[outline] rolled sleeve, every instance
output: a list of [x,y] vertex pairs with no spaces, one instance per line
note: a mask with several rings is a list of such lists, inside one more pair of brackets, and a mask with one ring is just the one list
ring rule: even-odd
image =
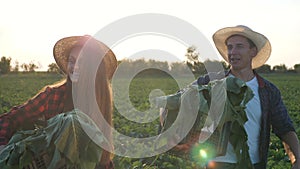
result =
[[31,126],[34,121],[40,117],[44,113],[47,100],[47,96],[49,91],[46,90],[38,95],[34,98],[30,100],[28,100],[25,104],[18,106],[14,107],[8,112],[0,116],[0,145],[4,145],[7,144],[10,139],[15,132],[25,126]]
[[293,123],[282,100],[280,92],[277,88],[274,88],[271,102],[271,123],[273,132],[280,138],[282,138],[283,135],[290,131],[295,131],[295,128],[293,127]]

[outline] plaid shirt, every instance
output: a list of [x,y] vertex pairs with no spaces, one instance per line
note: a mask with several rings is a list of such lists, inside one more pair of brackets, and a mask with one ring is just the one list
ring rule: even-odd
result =
[[[4,114],[0,116],[0,145],[6,145],[9,141],[13,134],[18,130],[24,129],[24,126],[31,126],[36,123],[39,119],[44,118],[47,120],[54,116],[63,112],[64,106],[64,101],[66,98],[66,82],[62,85],[57,87],[52,88],[48,87],[44,91],[40,93],[35,97],[24,104],[13,108],[9,112]],[[114,167],[113,162],[111,161],[106,165],[97,165],[95,169],[113,169]]]
[[260,134],[260,157],[265,167],[267,165],[267,161],[269,145],[270,141],[270,130],[272,129],[276,136],[277,136],[281,139],[287,132],[291,131],[295,131],[292,121],[283,102],[279,89],[275,85],[263,78],[258,75],[256,75],[259,85],[259,94],[261,103],[262,111],[261,133]]
[[22,105],[14,107],[7,113],[0,116],[0,145],[6,145],[9,141],[13,134],[18,130],[27,129],[35,123],[42,118],[48,119],[62,112],[64,107],[64,103],[63,101],[65,98],[66,83],[58,87],[53,88],[47,87],[44,91],[40,93],[34,98],[30,100],[26,103]]
[[[271,130],[281,139],[283,135],[290,131],[295,131],[292,121],[288,114],[287,110],[283,102],[279,89],[273,84],[260,76],[255,72],[258,81],[259,89],[259,94],[262,111],[262,116],[260,136],[259,151],[261,162],[265,169],[266,168],[267,162],[268,154],[270,139],[270,132]],[[211,74],[199,77],[197,83],[201,85],[208,84],[210,80],[210,78],[214,79],[218,79],[228,75],[230,72]]]

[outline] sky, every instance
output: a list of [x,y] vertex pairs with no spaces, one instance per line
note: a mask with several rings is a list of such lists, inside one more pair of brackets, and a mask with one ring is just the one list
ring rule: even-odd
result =
[[[56,41],[64,37],[79,35],[94,35],[100,30],[108,25],[126,17],[139,14],[150,13],[163,14],[173,16],[185,21],[191,24],[203,33],[210,43],[212,43],[211,38],[214,32],[221,28],[231,26],[242,25],[246,25],[252,29],[265,35],[270,40],[272,47],[272,55],[266,63],[272,66],[276,65],[285,64],[288,68],[292,68],[296,64],[300,63],[300,2],[296,0],[244,0],[212,0],[208,1],[196,0],[153,0],[149,1],[135,0],[128,0],[124,1],[110,0],[105,1],[95,0],[96,1],[88,0],[81,1],[69,0],[25,0],[27,1],[8,0],[10,1],[0,0],[0,56],[11,57],[13,65],[17,60],[20,64],[33,62],[41,68],[38,70],[47,70],[49,64],[55,62],[52,53],[53,47]],[[141,51],[153,48],[158,48],[163,49],[160,45],[171,44],[164,48],[165,52],[176,53],[183,61],[186,47],[165,37],[157,40],[158,37],[145,36],[143,37],[135,37],[121,43],[113,48],[118,60],[129,57]],[[143,46],[144,42],[150,43]],[[221,60],[221,56],[216,56]]]

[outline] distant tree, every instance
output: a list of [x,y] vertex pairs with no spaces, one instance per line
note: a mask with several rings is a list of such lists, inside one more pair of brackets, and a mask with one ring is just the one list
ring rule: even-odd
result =
[[300,73],[300,64],[295,64],[294,67],[295,72]]
[[21,67],[23,70],[23,72],[28,72],[29,70],[29,65],[24,63],[21,65]]
[[10,57],[6,58],[4,55],[1,59],[0,64],[0,74],[6,74],[10,72],[11,67],[10,62],[11,64],[11,59]]
[[191,71],[187,65],[185,63],[181,62],[172,62],[170,65],[170,72],[174,74],[180,75],[185,74],[190,74],[191,72]]
[[116,72],[116,76],[119,76],[124,77],[126,75],[132,75],[133,73],[132,64],[131,66],[131,61],[127,59],[123,59],[119,61],[118,62],[118,71]]
[[131,67],[134,69],[132,69],[134,73],[137,73],[141,71],[145,68],[147,68],[147,63],[145,59],[136,59],[138,60],[134,60],[129,63],[131,63]]
[[34,72],[36,71],[34,70],[39,68],[36,64],[31,61],[29,64],[24,63],[21,65],[21,69],[22,68],[24,72]]
[[292,68],[290,68],[285,72],[290,73],[298,73]]
[[19,66],[20,68],[19,63],[18,61],[15,61],[15,67],[11,70],[14,72],[19,72]]
[[259,73],[271,73],[272,72],[271,67],[270,65],[266,64],[263,65],[255,70]]
[[151,59],[147,61],[147,63],[148,67],[158,69],[162,71],[167,72],[169,71],[169,66],[167,61],[161,62],[163,61],[158,61]]
[[277,65],[273,67],[273,71],[279,73],[283,73],[287,72],[287,68],[285,64],[280,64],[282,65]]
[[48,65],[48,68],[47,72],[52,73],[62,73],[61,69],[60,69],[56,63],[52,63]]
[[35,64],[36,63],[30,62],[29,65],[29,72],[35,72],[35,69],[38,69],[40,67]]

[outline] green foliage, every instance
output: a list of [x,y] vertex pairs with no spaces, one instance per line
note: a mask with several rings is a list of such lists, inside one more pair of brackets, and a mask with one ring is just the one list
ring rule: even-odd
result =
[[62,74],[63,73],[61,69],[60,69],[56,63],[52,63],[48,65],[48,69],[47,72],[52,73],[58,73]]
[[[0,76],[0,114],[5,112],[13,106],[21,104],[33,96],[47,84],[51,84],[63,78],[61,75],[53,74],[34,73],[32,74],[12,74]],[[146,77],[145,78],[141,77],[134,78],[130,85],[130,98],[134,107],[139,110],[146,110],[150,108],[149,95],[153,89],[161,88],[166,95],[171,94],[180,89],[175,80],[169,77],[158,77],[154,78]],[[298,136],[300,135],[300,106],[299,102],[300,98],[300,76],[297,74],[264,74],[263,76],[273,82],[281,91],[284,103],[285,103],[296,128]],[[150,169],[192,169],[201,168],[194,163],[165,153],[154,157],[135,159],[126,157],[114,156],[115,169],[121,169],[143,168]],[[129,136],[144,137],[157,135],[159,119],[158,119],[150,123],[141,124],[132,122],[124,117],[115,108],[114,117],[114,126],[116,130]],[[275,169],[290,168],[291,166],[286,154],[285,154],[280,140],[275,135],[271,135],[271,146],[268,159],[268,169]],[[191,80],[182,78],[177,80],[185,81],[185,84],[190,84]],[[123,79],[118,79],[118,85],[123,86]],[[124,97],[122,92],[113,92],[117,95]]]
[[118,74],[121,77],[127,77],[137,73],[141,73],[143,71],[147,73],[149,75],[155,76],[158,74],[163,74],[167,73],[177,75],[193,75],[197,77],[201,74],[202,74],[206,73],[206,69],[216,71],[222,71],[225,69],[224,68],[228,67],[225,62],[221,62],[214,60],[215,61],[207,60],[203,62],[200,62],[197,55],[195,56],[188,57],[190,55],[195,55],[193,54],[187,53],[186,57],[188,58],[186,62],[171,62],[171,63],[152,60],[147,61],[143,59],[133,60],[129,60],[125,59],[121,61],[119,61]]
[[36,95],[44,86],[53,84],[54,83],[64,78],[60,75],[41,73],[31,73],[27,74],[12,74],[4,75],[0,76],[0,114],[8,111],[13,107],[11,106],[16,106],[22,104],[32,97]]
[[1,56],[0,65],[0,74],[6,74],[10,72],[10,71],[11,65],[10,67],[11,58],[9,58],[11,57],[7,58],[3,56],[2,58]]
[[[238,162],[237,169],[242,167],[251,168],[252,166],[248,152],[247,135],[243,126],[247,120],[245,109],[245,106],[253,96],[251,89],[247,87],[245,83],[238,79],[232,77],[228,77],[223,79],[212,81],[207,85],[192,85],[180,92],[167,96],[159,97],[158,107],[166,107],[168,111],[166,119],[164,123],[164,130],[169,129],[172,125],[172,129],[176,130],[180,138],[187,132],[184,130],[185,126],[183,123],[191,124],[195,124],[195,117],[197,117],[196,124],[194,125],[192,130],[196,130],[200,131],[201,129],[205,128],[208,133],[212,134],[221,131],[225,124],[231,124],[230,142],[231,142],[236,153]],[[205,166],[209,159],[200,157],[196,162],[200,165]],[[225,144],[228,142],[226,135],[220,135]],[[223,153],[216,150],[217,155]],[[179,117],[180,113],[185,115]],[[174,121],[179,119],[183,121]],[[211,130],[211,126],[215,126]],[[217,142],[213,143],[217,146]],[[182,130],[185,133],[181,133]]]
[[[300,99],[300,76],[297,74],[264,74],[263,76],[273,82],[278,87],[281,92],[284,104],[285,104],[288,110],[290,116],[293,121],[298,137],[299,139],[300,133],[300,113],[299,115],[300,107],[299,101]],[[284,151],[283,146],[280,140],[273,134],[271,134],[271,139],[269,155],[268,160],[268,168],[271,169],[292,168],[289,160],[287,156]]]
[[33,62],[32,60],[29,64],[24,63],[21,65],[21,69],[22,68],[24,72],[36,72],[34,71],[40,67],[38,66],[34,63]]
[[[99,143],[107,142],[103,135],[90,118],[86,115],[78,110],[74,110],[70,112],[60,114],[48,120],[48,125],[44,128],[36,129],[34,130],[20,131],[13,135],[12,139],[10,141],[0,154],[0,168],[5,169],[21,169],[25,166],[29,165],[35,156],[39,156],[43,153],[46,153],[50,158],[50,163],[47,165],[48,169],[54,169],[59,167],[62,160],[65,160],[66,167],[70,168],[75,166],[79,169],[94,169],[100,158],[102,153],[102,148],[95,143],[95,139]],[[85,133],[93,133],[93,140],[89,139],[90,137]]]
[[300,73],[300,64],[295,64],[294,66],[294,70],[298,73]]
[[272,72],[271,67],[270,65],[266,64],[263,65],[255,70],[259,73],[271,73]]
[[282,65],[277,65],[273,67],[273,71],[279,73],[283,73],[287,72],[287,68],[285,64],[280,64]]

